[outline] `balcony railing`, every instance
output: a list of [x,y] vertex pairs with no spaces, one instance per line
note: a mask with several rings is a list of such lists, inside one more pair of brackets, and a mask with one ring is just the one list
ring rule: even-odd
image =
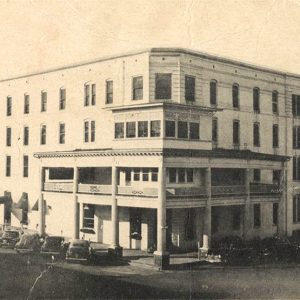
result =
[[206,188],[204,187],[190,187],[188,188],[167,188],[166,190],[167,192],[167,196],[171,197],[174,196],[205,196],[206,194]]
[[272,194],[281,193],[282,191],[278,185],[276,184],[266,184],[258,183],[260,184],[252,183],[250,185],[250,193],[253,194]]
[[158,195],[158,190],[157,188],[147,187],[141,188],[129,186],[118,186],[117,189],[117,194],[122,195],[129,195],[140,196],[144,196],[157,197]]
[[73,190],[73,182],[45,182],[44,185],[44,191],[61,192],[72,192]]
[[213,196],[230,195],[236,195],[245,194],[246,192],[246,187],[243,185],[237,185],[231,186],[228,185],[224,186],[212,186],[211,191]]
[[112,192],[112,186],[110,185],[106,185],[88,184],[78,184],[78,193],[98,194],[111,194]]

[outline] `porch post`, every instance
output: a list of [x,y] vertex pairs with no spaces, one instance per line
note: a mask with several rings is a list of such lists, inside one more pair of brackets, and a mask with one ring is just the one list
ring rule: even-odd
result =
[[39,178],[39,192],[40,190],[38,202],[39,216],[39,228],[38,226],[40,236],[44,235],[45,233],[45,218],[44,213],[45,215],[44,208],[43,190],[44,180],[44,168],[42,167],[40,167]]
[[251,229],[251,209],[250,190],[250,169],[248,168],[246,169],[245,170],[245,190],[246,196],[244,208],[244,217],[243,234],[244,238],[248,239]]
[[112,240],[111,245],[108,250],[108,252],[111,257],[122,257],[122,247],[120,247],[119,242],[119,221],[118,208],[116,195],[117,191],[117,182],[118,170],[116,166],[112,166],[112,197],[111,212],[112,232]]
[[159,268],[164,269],[168,268],[169,264],[169,254],[166,250],[166,228],[167,230],[166,221],[166,184],[165,180],[166,174],[166,169],[163,164],[159,167],[158,174],[158,187],[157,220],[157,249],[154,253],[154,264],[158,266]]
[[287,194],[287,188],[286,181],[287,171],[285,167],[285,163],[283,163],[283,168],[282,166],[281,172],[279,188],[281,191],[279,204],[278,221],[278,233],[281,237],[287,234],[287,229],[286,222],[287,222],[286,218],[286,214]]
[[73,231],[72,236],[74,239],[78,239],[79,237],[79,218],[77,200],[77,196],[78,178],[78,168],[74,166],[73,183],[73,223]]
[[203,239],[203,243],[202,248],[205,252],[206,251],[210,248],[211,240],[211,169],[210,167],[205,169],[205,184],[207,197],[207,201],[205,211],[204,222]]

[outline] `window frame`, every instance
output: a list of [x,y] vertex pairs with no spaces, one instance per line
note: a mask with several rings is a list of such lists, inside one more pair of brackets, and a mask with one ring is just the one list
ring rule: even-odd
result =
[[259,114],[260,112],[260,88],[256,87],[254,87],[253,90],[253,109],[254,113],[255,113]]
[[213,117],[212,120],[212,143],[217,144],[218,142],[218,119],[217,117]]
[[66,89],[63,87],[61,87],[59,91],[59,110],[65,110],[66,106]]
[[[176,121],[172,120],[165,120],[165,137],[168,138],[176,138]],[[168,134],[171,132],[175,134],[172,135]],[[169,126],[172,122],[172,126],[171,127]],[[168,130],[171,129],[171,131]]]
[[137,132],[138,130],[138,138],[142,138],[149,137],[149,126],[148,121],[138,121],[137,124],[138,122],[137,126],[138,128]]
[[26,93],[25,95],[24,93],[24,108],[23,113],[25,114],[29,114],[30,112],[30,95]]
[[151,138],[160,137],[161,135],[161,120],[151,120],[150,123],[150,136]]
[[24,146],[28,146],[29,144],[29,126],[24,126],[23,129],[23,144]]
[[[125,135],[125,126],[124,122],[115,122],[115,129],[114,138],[117,139],[124,139]],[[117,130],[118,128],[119,126],[119,129],[122,129],[119,134],[119,131]]]
[[46,112],[47,110],[47,92],[46,90],[42,90],[41,93],[41,112]]
[[218,91],[217,84],[217,80],[213,79],[211,79],[210,82],[210,89],[209,93],[210,97],[210,105],[213,106],[217,106],[218,103],[217,98],[218,94],[217,89]]
[[7,147],[11,147],[12,145],[12,128],[10,127],[6,127],[6,145]]
[[11,156],[7,155],[6,154],[5,169],[5,177],[11,177]]
[[41,124],[40,127],[40,145],[46,145],[47,141],[47,128],[46,124]]
[[113,88],[114,83],[113,85],[113,80],[109,79],[106,80],[105,95],[105,104],[113,104],[113,93],[114,87]]
[[[182,121],[178,120],[177,123],[177,138],[180,139],[188,139],[189,137],[189,128],[188,124],[189,125],[187,121]],[[181,127],[180,125],[184,125],[187,127],[185,128]]]
[[185,101],[191,103],[195,102],[196,100],[196,77],[191,75],[185,75]]
[[28,178],[29,176],[29,156],[27,155],[23,155],[23,176],[24,178]]
[[232,104],[233,108],[238,109],[240,108],[240,104],[239,89],[239,85],[236,83],[235,82],[232,86]]
[[65,123],[61,122],[59,124],[59,144],[65,144]]
[[272,93],[272,113],[277,115],[279,114],[278,105],[278,92],[277,90],[273,90]]
[[[233,132],[232,137],[233,145],[236,146],[240,146],[240,121],[236,119],[234,119],[232,124],[233,128]],[[236,125],[237,127],[234,126]]]
[[279,124],[273,124],[272,129],[272,144],[273,148],[279,148]]
[[253,125],[253,146],[256,147],[260,147],[261,143],[260,145],[260,123],[258,122],[254,122]]
[[[132,100],[136,101],[141,100],[143,100],[143,87],[144,85],[143,80],[143,76],[141,75],[137,76],[132,77]],[[140,80],[141,82],[138,81]]]
[[300,195],[298,194],[297,194],[293,196],[293,223],[296,224],[300,223]]
[[12,116],[12,98],[11,96],[7,96],[6,105],[6,116]]

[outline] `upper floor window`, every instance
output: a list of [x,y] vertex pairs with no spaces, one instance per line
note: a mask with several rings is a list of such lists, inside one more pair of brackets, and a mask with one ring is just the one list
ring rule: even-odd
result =
[[296,156],[294,156],[293,159],[293,180],[300,180],[300,157]]
[[86,83],[84,86],[84,106],[95,105],[96,103],[96,84],[92,84]]
[[279,184],[281,180],[281,170],[273,170],[272,180],[274,184],[275,183]]
[[161,125],[160,120],[155,120],[150,122],[150,133],[151,137],[159,137],[160,135]]
[[190,135],[190,139],[193,140],[199,140],[200,138],[200,132],[199,123],[194,122],[190,122],[192,123],[189,123]]
[[272,111],[274,114],[278,114],[278,93],[277,91],[273,91],[272,94]]
[[234,84],[232,87],[232,102],[233,108],[239,108],[239,86],[238,84]]
[[261,223],[261,213],[260,204],[254,204],[253,207],[253,223],[254,227],[260,227]]
[[11,139],[12,141],[11,135],[12,137],[12,131],[10,127],[7,127],[6,130],[6,146],[11,146]]
[[253,172],[253,180],[257,182],[259,182],[261,179],[261,170],[259,169],[254,169]]
[[279,209],[279,203],[273,203],[273,217],[272,215],[273,224],[274,226],[278,225],[278,221]]
[[253,144],[255,147],[259,147],[260,145],[260,128],[259,123],[254,123],[253,126]]
[[175,130],[176,132],[175,126],[176,128],[176,122],[174,121],[166,120],[165,123],[165,137],[171,137],[175,138],[176,137],[176,133]]
[[172,74],[166,73],[157,73],[155,79],[155,99],[159,99],[158,100],[162,99],[166,99],[168,100],[172,98]]
[[60,123],[59,126],[59,144],[65,144],[65,123]]
[[24,97],[24,114],[29,114],[30,108],[30,96],[27,94],[25,94]]
[[126,137],[128,138],[132,138],[136,137],[136,123],[134,122],[127,122],[126,125]]
[[210,83],[210,104],[214,106],[217,105],[217,81],[215,80],[211,80]]
[[300,126],[294,126],[293,129],[293,149],[300,149]]
[[193,168],[168,168],[168,178],[169,183],[193,183],[194,181],[194,172]]
[[84,142],[94,142],[95,140],[95,121],[91,120],[93,121],[85,121],[84,124]]
[[137,77],[133,77],[132,84],[132,94],[133,100],[142,100],[143,98],[143,76],[139,76]]
[[195,77],[186,75],[185,78],[185,100],[189,102],[194,102],[195,100]]
[[115,139],[125,138],[124,137],[124,123],[122,122],[117,122],[119,123],[115,123]]
[[41,145],[45,145],[46,143],[46,135],[47,131],[46,133],[47,130],[46,125],[41,125],[40,132],[40,143]]
[[299,223],[300,221],[300,195],[295,195],[293,198],[293,222],[295,223]]
[[294,116],[300,116],[300,95],[297,95],[293,94],[292,97],[292,112]]
[[260,113],[260,89],[256,87],[253,90],[253,108],[254,112],[259,113]]
[[11,156],[6,156],[6,173],[5,171],[6,177],[10,177],[11,175]]
[[275,148],[279,147],[279,128],[278,124],[273,124],[273,148]]
[[177,125],[178,131],[177,129],[178,134],[178,138],[180,138],[187,139],[188,137],[188,122],[184,121],[178,121]]
[[26,155],[24,155],[23,158],[23,177],[28,177],[29,171],[29,157]]
[[139,121],[138,124],[138,137],[148,137],[148,121]]
[[8,96],[7,99],[7,105],[6,114],[7,116],[11,116],[12,114],[12,97]]
[[233,120],[233,144],[235,145],[239,145],[240,143],[240,124],[239,120]]
[[60,99],[59,97],[59,108],[60,110],[64,110],[66,106],[66,89],[64,88],[60,88],[59,95]]
[[213,143],[217,143],[218,141],[218,120],[217,118],[213,118],[212,121],[212,141]]
[[29,127],[25,126],[23,130],[23,145],[29,145]]
[[45,112],[47,109],[47,93],[46,91],[42,91],[41,94],[41,112]]
[[106,83],[106,104],[112,104],[113,102],[113,81],[111,80],[107,80]]

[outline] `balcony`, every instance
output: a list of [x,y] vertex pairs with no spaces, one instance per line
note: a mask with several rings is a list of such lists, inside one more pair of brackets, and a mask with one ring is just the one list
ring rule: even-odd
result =
[[73,190],[73,182],[45,182],[44,185],[44,191],[58,192],[62,192],[71,193]]
[[144,197],[157,197],[158,195],[158,189],[156,188],[150,187],[146,187],[140,188],[142,187],[124,186],[118,186],[117,189],[117,194],[120,195],[130,195]]
[[78,193],[98,194],[111,194],[112,192],[112,186],[110,185],[106,185],[88,184],[78,184]]

